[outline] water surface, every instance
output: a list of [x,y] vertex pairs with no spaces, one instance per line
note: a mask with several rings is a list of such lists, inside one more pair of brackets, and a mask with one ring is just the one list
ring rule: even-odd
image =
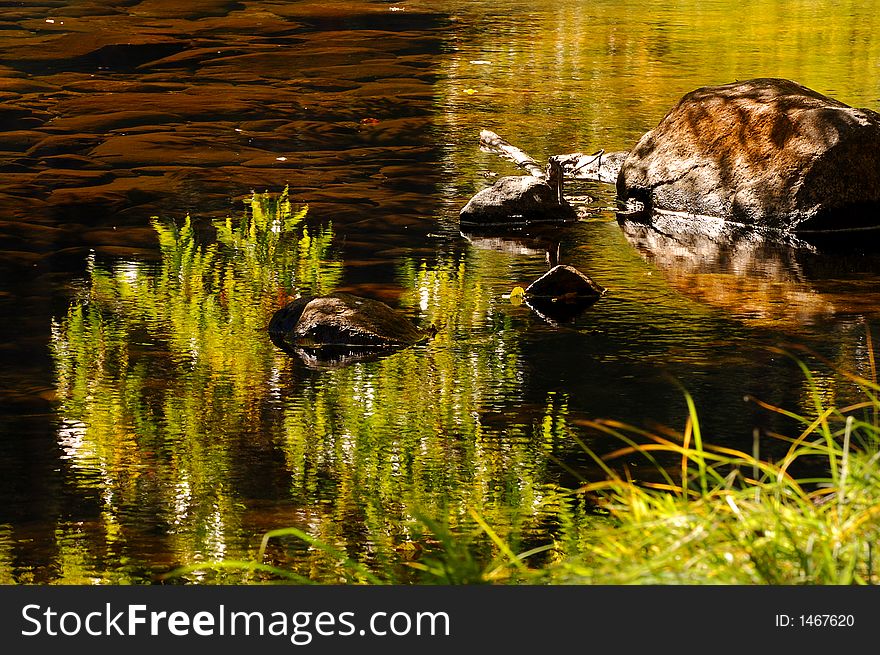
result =
[[[772,348],[803,345],[831,361],[831,367],[810,359],[822,400],[843,403],[855,392],[834,366],[871,376],[880,297],[880,266],[873,250],[849,244],[832,252],[694,235],[672,239],[616,222],[612,189],[599,184],[570,184],[570,195],[591,198],[576,224],[498,234],[461,234],[456,213],[474,192],[515,168],[478,148],[479,129],[492,129],[538,158],[565,152],[627,149],[686,92],[700,86],[760,76],[787,77],[855,106],[880,108],[880,20],[869,3],[783,2],[352,2],[103,2],[84,0],[0,7],[0,357],[0,580],[14,583],[147,582],[183,563],[253,557],[264,531],[292,525],[338,547],[392,580],[421,580],[406,560],[425,558],[438,540],[418,517],[426,516],[467,539],[475,511],[517,550],[566,539],[589,512],[557,492],[598,474],[577,441],[604,453],[618,446],[586,425],[597,417],[681,429],[686,418],[682,387],[695,396],[708,440],[750,450],[754,432],[788,427],[745,395],[808,414],[814,400],[797,364]],[[293,296],[336,289],[382,300],[440,331],[432,341],[381,359],[337,368],[287,356],[267,340],[264,329],[272,312]],[[609,290],[604,298],[573,320],[553,321],[505,296],[543,274],[552,260],[575,265]],[[330,557],[291,538],[273,545],[268,560],[324,582],[347,580]],[[492,558],[485,535],[470,544],[479,562]]]

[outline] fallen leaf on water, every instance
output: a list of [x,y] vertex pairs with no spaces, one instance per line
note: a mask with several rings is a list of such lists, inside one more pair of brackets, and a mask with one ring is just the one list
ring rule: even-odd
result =
[[464,90],[464,93],[469,94],[473,94],[477,92],[477,90],[472,88],[469,88]]
[[513,288],[509,297],[510,301],[514,306],[518,306],[522,303],[524,298],[525,292],[524,288],[520,286],[517,286]]
[[380,122],[379,119],[368,117],[360,120],[360,123],[364,125],[369,125],[376,124]]

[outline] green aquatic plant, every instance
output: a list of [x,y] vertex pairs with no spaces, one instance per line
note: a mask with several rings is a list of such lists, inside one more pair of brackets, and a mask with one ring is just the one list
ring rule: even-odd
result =
[[[422,530],[432,535],[433,549],[405,563],[422,574],[413,580],[423,583],[464,584],[501,583],[526,584],[690,584],[790,585],[871,584],[877,581],[874,546],[880,536],[880,385],[861,376],[845,375],[862,389],[863,400],[843,407],[827,406],[817,391],[814,415],[801,415],[752,399],[767,409],[801,423],[799,434],[755,433],[752,453],[710,443],[702,433],[695,403],[685,391],[688,413],[683,431],[642,429],[613,420],[581,421],[578,427],[620,440],[621,447],[600,457],[559,416],[552,418],[594,461],[603,474],[573,490],[557,489],[554,516],[560,526],[553,541],[518,554],[479,514],[471,509],[472,529],[461,532],[426,514],[416,515]],[[269,538],[292,536],[322,550],[328,547],[301,530],[283,529],[266,535],[259,553],[262,558]],[[363,583],[396,582],[395,578],[372,579],[335,551],[336,562]],[[786,445],[781,457],[762,458],[761,443],[769,439]],[[629,463],[636,456],[651,465],[636,478]],[[811,370],[798,360],[808,381],[814,380]],[[536,555],[544,557],[543,563],[531,564]]]
[[[475,511],[468,512],[476,525],[464,534],[427,515],[417,512],[416,519],[420,527],[416,531],[415,552],[400,550],[405,566],[419,573],[409,581],[420,584],[468,585],[526,581],[536,573],[528,566],[529,558],[551,550],[552,545],[541,546],[516,554]],[[339,583],[383,585],[400,583],[400,576],[375,573],[361,563],[352,559],[343,551],[294,526],[270,531],[264,534],[254,560],[217,560],[179,567],[161,576],[162,581],[191,580],[193,575],[214,576],[232,573],[239,582],[263,583],[268,582],[292,582],[298,584],[314,584],[315,580],[285,568],[266,563],[270,544],[287,539],[302,543],[330,558]]]

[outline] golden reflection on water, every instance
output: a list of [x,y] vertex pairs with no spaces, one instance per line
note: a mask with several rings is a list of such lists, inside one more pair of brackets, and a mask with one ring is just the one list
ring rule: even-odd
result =
[[671,287],[684,295],[724,311],[729,316],[755,326],[794,334],[808,326],[836,318],[877,316],[880,305],[880,291],[874,283],[855,274],[854,261],[864,266],[877,259],[873,254],[858,254],[857,247],[845,253],[823,252],[806,242],[778,235],[763,235],[727,224],[714,230],[696,229],[685,219],[672,219],[658,216],[652,226],[627,221],[621,222],[621,229],[632,247],[660,272]]
[[[414,579],[401,562],[437,542],[416,516],[423,512],[466,536],[474,526],[467,510],[475,508],[512,548],[576,538],[576,508],[560,497],[546,455],[571,450],[571,415],[590,418],[625,407],[657,412],[668,404],[649,383],[668,367],[706,384],[712,402],[732,385],[728,378],[777,370],[747,361],[738,346],[815,328],[841,365],[868,372],[872,354],[864,333],[877,316],[876,269],[859,279],[830,272],[810,256],[743,243],[676,243],[623,233],[613,224],[576,224],[552,238],[459,237],[455,216],[468,195],[512,168],[476,147],[480,128],[492,129],[537,157],[579,150],[629,148],[683,93],[699,86],[765,75],[788,77],[857,106],[879,107],[880,67],[880,14],[868,3],[596,0],[470,2],[410,0],[391,24],[386,3],[208,2],[203,16],[177,2],[154,0],[133,8],[86,0],[53,8],[51,25],[38,5],[10,8],[20,19],[0,36],[4,103],[18,130],[3,134],[3,262],[17,273],[34,268],[75,298],[51,323],[52,372],[38,391],[54,402],[51,418],[58,455],[42,453],[45,470],[65,469],[63,482],[45,486],[77,498],[0,527],[0,582],[143,582],[182,563],[254,556],[260,533],[292,524],[339,547],[391,579]],[[272,347],[263,330],[272,311],[298,293],[326,293],[342,285],[386,295],[421,325],[442,328],[432,341],[378,360],[318,372]],[[514,285],[527,284],[555,258],[577,265],[610,291],[582,322],[555,329],[503,299]],[[178,208],[224,205],[251,188],[281,190],[286,182],[298,204],[259,195],[246,213],[213,223],[209,239]],[[323,581],[340,581],[333,557],[292,540],[272,547],[271,560]],[[766,384],[797,406],[813,404],[802,379],[789,377]],[[832,403],[846,390],[833,375],[815,375],[823,398]],[[85,277],[69,282],[69,263],[93,247]],[[178,220],[139,221],[163,199]],[[47,326],[48,303],[15,324]],[[472,548],[488,562],[493,548],[483,535]],[[17,292],[1,290],[0,299],[17,305]],[[394,279],[371,277],[384,266]]]

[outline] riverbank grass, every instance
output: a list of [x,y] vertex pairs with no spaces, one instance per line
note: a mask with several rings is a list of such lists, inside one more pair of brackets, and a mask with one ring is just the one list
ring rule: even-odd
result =
[[[574,548],[536,576],[545,583],[614,584],[699,584],[836,585],[877,583],[875,546],[880,530],[880,442],[878,390],[876,383],[852,376],[865,392],[866,401],[843,408],[822,408],[816,395],[816,416],[808,419],[769,405],[764,406],[798,421],[804,429],[796,436],[755,435],[752,453],[703,443],[696,407],[688,395],[689,416],[682,435],[657,434],[611,421],[594,421],[591,428],[621,440],[622,448],[601,457],[582,445],[604,471],[607,479],[585,483],[578,493],[590,494],[607,515],[580,532]],[[635,480],[614,463],[636,456],[646,459],[659,476],[653,481]],[[770,461],[761,458],[761,443],[768,438],[785,442],[788,446],[783,458]]]

